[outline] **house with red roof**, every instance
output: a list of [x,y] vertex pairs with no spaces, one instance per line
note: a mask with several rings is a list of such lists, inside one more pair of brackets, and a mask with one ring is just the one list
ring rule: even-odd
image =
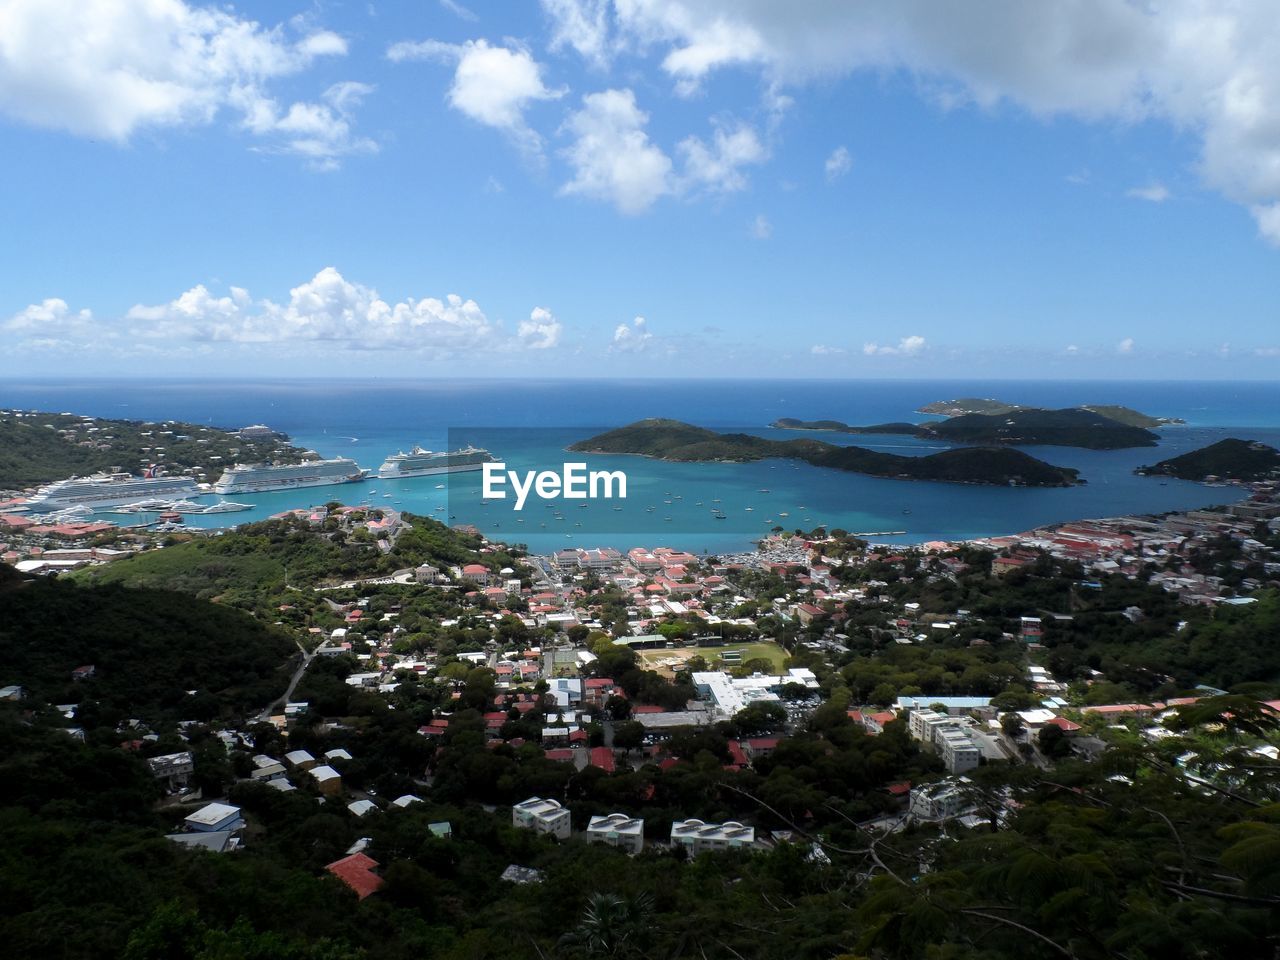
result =
[[325,870],[334,875],[357,895],[358,900],[362,900],[378,891],[386,881],[376,873],[379,863],[363,853],[356,853],[326,865]]
[[591,748],[589,755],[589,764],[599,768],[608,773],[613,773],[616,769],[616,763],[613,751],[609,747],[601,747]]

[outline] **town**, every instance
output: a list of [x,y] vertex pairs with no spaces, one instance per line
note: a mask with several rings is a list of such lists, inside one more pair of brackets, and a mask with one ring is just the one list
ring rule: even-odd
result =
[[[1049,771],[1065,759],[1098,764],[1136,742],[1182,744],[1177,775],[1213,790],[1237,788],[1240,775],[1184,740],[1194,709],[1275,674],[1275,647],[1197,659],[1178,652],[1210,641],[1235,612],[1259,608],[1275,623],[1280,566],[1280,502],[1275,481],[1265,481],[1229,507],[1173,515],[1082,521],[976,542],[886,547],[834,530],[772,534],[748,553],[707,558],[668,548],[570,549],[539,557],[386,508],[326,506],[288,512],[240,533],[190,535],[33,524],[18,514],[0,514],[3,559],[17,574],[129,583],[132,568],[257,535],[296,545],[321,542],[365,557],[347,570],[286,568],[283,581],[223,595],[290,634],[300,652],[286,694],[252,714],[201,719],[170,712],[130,718],[110,731],[84,724],[105,663],[77,663],[68,678],[79,696],[51,704],[14,672],[2,678],[0,698],[36,712],[57,711],[70,737],[112,743],[143,758],[156,781],[176,844],[229,853],[263,841],[265,792],[301,795],[346,814],[354,840],[323,868],[364,899],[385,885],[369,821],[410,810],[474,803],[545,839],[605,844],[631,855],[665,850],[683,857],[800,844],[812,862],[825,862],[833,815],[813,809],[831,788],[809,768],[815,734],[859,730],[839,751],[858,772],[837,814],[870,836],[925,835],[942,844],[954,829],[998,830],[1022,803],[1015,789],[985,785],[977,775],[1004,767]],[[1265,721],[1230,744],[1275,772],[1280,699],[1258,700]],[[1132,637],[1174,637],[1168,656],[1124,649]],[[538,882],[539,868],[513,861],[501,876],[520,885]],[[460,557],[395,566],[422,553],[414,538]],[[456,828],[448,819],[427,819],[429,836],[448,842]],[[1219,708],[1191,727],[1203,739],[1223,723]],[[397,718],[381,744],[376,718]],[[469,563],[449,537],[468,537]],[[416,744],[397,739],[410,719]]]

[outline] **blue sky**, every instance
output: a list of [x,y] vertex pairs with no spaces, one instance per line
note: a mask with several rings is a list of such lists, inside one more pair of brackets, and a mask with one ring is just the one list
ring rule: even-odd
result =
[[810,0],[784,6],[757,0],[546,0],[542,3],[248,3],[215,8],[181,0],[0,0],[0,257],[0,337],[22,375],[453,375],[1274,378],[1280,366],[1280,27],[1261,2],[1207,12],[1192,2],[1137,6],[1076,0],[1030,15],[1013,0],[994,0],[980,11],[921,0],[854,5]]

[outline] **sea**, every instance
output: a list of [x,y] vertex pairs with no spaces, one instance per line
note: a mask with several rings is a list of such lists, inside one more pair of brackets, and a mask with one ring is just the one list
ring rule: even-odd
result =
[[[152,421],[175,420],[228,428],[264,423],[326,457],[350,457],[374,472],[387,456],[415,445],[437,450],[476,444],[515,471],[561,471],[565,462],[585,462],[589,470],[622,470],[627,476],[627,497],[581,501],[530,499],[520,512],[508,498],[484,497],[479,472],[396,480],[369,479],[360,483],[229,497],[253,508],[239,513],[186,517],[188,526],[222,528],[333,500],[389,507],[475,527],[489,539],[522,544],[538,554],[571,547],[671,547],[708,555],[746,551],[773,529],[840,528],[886,544],[972,539],[1017,533],[1054,522],[1197,508],[1239,500],[1240,489],[1135,475],[1134,469],[1232,436],[1280,446],[1280,382],[862,380],[510,379],[393,380],[372,378],[346,380],[0,380],[0,406]],[[749,432],[778,439],[801,435],[908,455],[926,455],[945,447],[909,437],[796,433],[769,427],[776,418],[833,419],[859,424],[928,419],[914,411],[928,402],[971,396],[1052,408],[1089,404],[1119,404],[1186,423],[1159,428],[1159,446],[1115,451],[1026,446],[1025,452],[1054,464],[1077,468],[1087,484],[1071,488],[1029,489],[873,478],[779,459],[750,463],[669,463],[642,457],[569,454],[568,444],[646,417],[668,417],[723,431]]]

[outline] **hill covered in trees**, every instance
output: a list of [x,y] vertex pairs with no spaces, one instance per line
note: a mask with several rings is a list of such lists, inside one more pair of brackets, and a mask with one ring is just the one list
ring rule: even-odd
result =
[[[288,678],[288,662],[299,651],[286,632],[239,611],[171,591],[82,586],[63,579],[44,578],[30,582],[9,584],[0,595],[0,685],[19,684],[36,700],[51,703],[79,703],[96,713],[123,718],[207,719],[259,709],[283,692]],[[91,676],[73,680],[73,671],[82,666],[94,667]]]
[[0,489],[17,489],[115,468],[135,475],[151,464],[159,464],[175,473],[191,473],[207,481],[217,480],[224,468],[237,461],[299,462],[305,453],[280,436],[242,438],[230,430],[176,421],[154,422],[86,417],[74,414],[0,410]]
[[1137,472],[1148,475],[1160,475],[1195,481],[1203,481],[1209,477],[1246,482],[1258,481],[1276,476],[1280,468],[1280,451],[1263,443],[1241,439],[1229,438],[1200,449],[1147,466],[1139,468]]
[[921,457],[900,456],[853,446],[843,446],[805,439],[778,441],[740,433],[724,434],[678,421],[665,419],[646,419],[573,444],[569,449],[580,452],[638,454],[671,461],[726,461],[743,462],[774,458],[797,459],[817,466],[888,478],[999,485],[1064,486],[1080,482],[1077,471],[1049,464],[1018,451],[1006,448],[949,450]]
[[834,420],[801,420],[783,417],[771,425],[780,429],[829,431],[853,434],[897,434],[958,444],[1045,445],[1080,447],[1094,449],[1117,449],[1157,445],[1159,436],[1139,423],[1153,419],[1126,408],[1105,407],[1050,410],[1034,408],[1011,407],[999,413],[973,412],[957,413],[944,420],[915,424],[902,422],[857,426]]
[[[935,401],[922,406],[915,412],[952,417],[973,414],[996,416],[1006,416],[1015,412],[1044,409],[1009,403],[991,398],[964,397],[952,400]],[[1106,404],[1082,404],[1074,408],[1097,413],[1122,424],[1149,429],[1166,425],[1184,423],[1180,418],[1156,417],[1122,405]]]

